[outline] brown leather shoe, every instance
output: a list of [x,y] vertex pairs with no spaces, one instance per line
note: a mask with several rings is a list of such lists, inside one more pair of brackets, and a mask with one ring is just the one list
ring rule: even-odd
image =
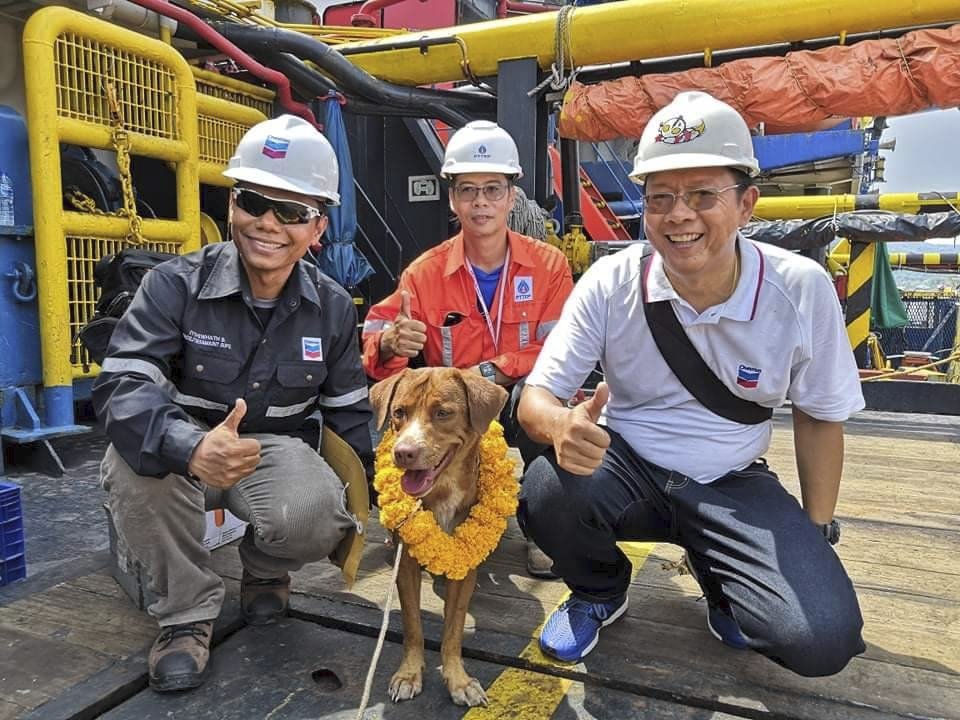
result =
[[210,660],[210,645],[213,629],[213,621],[202,621],[192,623],[163,627],[151,649],[148,661],[150,687],[157,692],[169,692],[185,690],[197,687],[203,683],[212,664]]
[[527,557],[526,564],[528,572],[531,576],[543,579],[555,579],[558,577],[553,571],[553,561],[546,553],[537,546],[533,540],[527,539]]
[[249,625],[264,625],[271,624],[286,616],[289,608],[289,596],[290,578],[289,573],[279,578],[261,579],[255,577],[244,571],[242,576],[241,587],[241,609],[243,617]]

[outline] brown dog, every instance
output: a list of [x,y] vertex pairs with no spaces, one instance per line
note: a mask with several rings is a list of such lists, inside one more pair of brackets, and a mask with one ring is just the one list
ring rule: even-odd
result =
[[[405,471],[400,485],[406,493],[421,499],[424,509],[432,511],[440,528],[449,534],[466,519],[478,496],[480,438],[504,406],[509,394],[502,388],[474,373],[451,368],[424,368],[404,371],[372,386],[371,398],[380,428],[389,417],[395,436],[393,451],[395,465]],[[459,705],[486,705],[487,698],[479,682],[466,673],[461,658],[462,638],[466,614],[475,585],[477,570],[473,568],[462,581],[447,579],[441,652],[442,674],[453,701]],[[389,693],[394,702],[411,699],[421,692],[424,666],[424,641],[420,615],[421,566],[404,547],[397,580],[404,632],[404,654],[400,667],[391,679]]]

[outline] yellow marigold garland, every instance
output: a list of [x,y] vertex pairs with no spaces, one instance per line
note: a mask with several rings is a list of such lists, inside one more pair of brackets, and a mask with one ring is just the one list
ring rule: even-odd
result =
[[477,567],[495,549],[507,525],[506,518],[515,514],[519,489],[514,473],[514,464],[506,457],[507,449],[502,426],[494,420],[480,442],[480,472],[477,502],[467,517],[450,536],[439,527],[432,512],[423,508],[415,511],[417,500],[404,492],[401,486],[403,471],[393,464],[394,433],[388,429],[377,448],[374,485],[379,494],[379,521],[387,530],[397,530],[410,555],[431,573],[457,580],[464,578],[470,570]]

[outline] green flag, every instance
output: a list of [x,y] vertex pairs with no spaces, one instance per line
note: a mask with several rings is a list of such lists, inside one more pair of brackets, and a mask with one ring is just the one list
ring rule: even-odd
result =
[[877,241],[876,244],[875,262],[872,286],[871,311],[871,324],[874,329],[883,330],[904,327],[909,323],[906,309],[903,303],[890,266],[886,243]]

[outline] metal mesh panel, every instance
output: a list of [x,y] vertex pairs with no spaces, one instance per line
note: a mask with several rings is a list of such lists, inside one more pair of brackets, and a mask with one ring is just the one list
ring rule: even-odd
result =
[[162,65],[138,56],[132,52],[104,44],[96,40],[71,33],[65,33],[58,37],[54,47],[58,113],[62,116],[108,126],[111,122],[104,80],[108,78],[114,82],[124,124],[127,130],[166,139],[179,138],[176,116],[176,89],[174,73]]
[[205,115],[200,115],[198,119],[199,145],[199,160],[217,163],[226,166],[240,140],[250,126],[238,122],[220,119]]
[[908,325],[902,328],[880,331],[880,343],[886,355],[900,355],[906,351],[924,351],[934,353],[941,357],[948,355],[953,346],[957,327],[957,297],[940,295],[936,293],[916,292],[903,292],[902,299],[908,316]]
[[[121,239],[86,237],[67,237],[66,239],[67,287],[69,313],[70,335],[73,340],[70,350],[70,362],[77,375],[82,375],[91,364],[91,360],[77,339],[80,330],[94,315],[96,301],[99,296],[99,289],[94,286],[94,268],[98,260],[105,255],[114,254],[130,245]],[[173,242],[149,242],[140,248],[180,254],[181,244]]]
[[258,110],[268,117],[272,114],[273,100],[258,97],[253,94],[222,86],[204,78],[194,77],[198,93],[203,95],[222,99]]

